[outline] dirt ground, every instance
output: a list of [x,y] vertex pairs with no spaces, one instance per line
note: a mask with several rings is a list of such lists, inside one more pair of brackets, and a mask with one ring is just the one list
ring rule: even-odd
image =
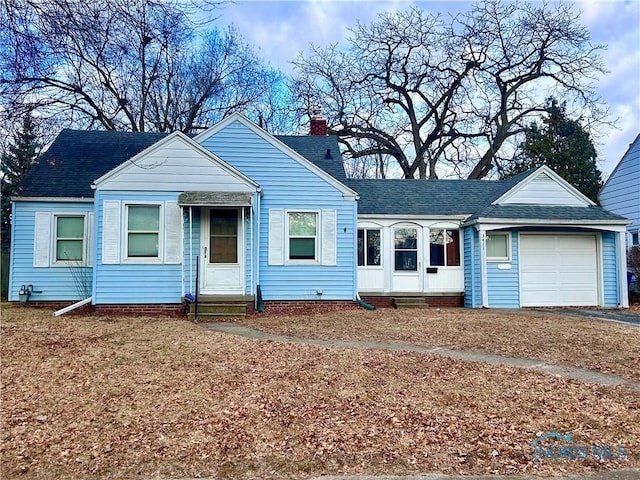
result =
[[299,336],[308,338],[339,339],[403,342],[479,351],[539,359],[549,362],[590,369],[598,372],[615,374],[636,381],[640,381],[640,327],[539,311],[527,310],[508,311],[457,309],[398,310],[386,308],[373,311],[354,309],[302,316],[290,315],[267,315],[250,317],[240,322],[254,328],[279,334]]
[[[599,387],[536,372],[459,361],[422,354],[339,349],[250,340],[207,331],[204,327],[176,319],[72,316],[53,319],[49,311],[3,307],[1,326],[0,476],[4,478],[63,479],[98,478],[172,478],[210,476],[221,478],[302,479],[324,474],[392,474],[430,472],[473,474],[492,473],[510,474],[613,469],[640,465],[640,395],[618,387]],[[462,313],[444,313],[433,320],[424,314],[383,317],[393,311],[379,311],[370,316],[323,315],[308,318],[309,325],[331,326],[332,334],[356,335],[349,322],[358,320],[362,336],[374,335],[377,323],[400,323],[392,337],[404,341],[409,334],[456,340],[461,346],[513,342],[523,320],[470,315],[465,323]],[[610,446],[627,458],[533,459],[533,440],[547,432],[571,433],[576,445]],[[617,330],[592,322],[564,332],[568,358],[586,358],[585,349],[572,339],[584,329],[592,332],[612,356],[623,358],[615,350],[638,347],[638,340],[625,329]],[[562,342],[554,337],[564,330],[552,328],[560,320],[551,317],[523,341],[530,354],[553,351]],[[297,330],[304,319],[271,317],[271,323]],[[408,334],[409,326],[426,325],[419,333]],[[473,329],[482,325],[486,339]],[[503,338],[499,330],[513,323]],[[248,319],[253,325],[270,319]]]

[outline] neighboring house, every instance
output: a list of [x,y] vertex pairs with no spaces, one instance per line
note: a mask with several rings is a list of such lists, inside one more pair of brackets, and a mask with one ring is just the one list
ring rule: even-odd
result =
[[600,204],[608,210],[629,219],[630,223],[627,227],[627,247],[640,245],[640,133],[630,146],[601,189],[599,195]]
[[273,136],[236,113],[192,139],[178,132],[171,134],[63,131],[32,170],[14,200],[9,299],[18,302],[21,288],[32,284],[31,302],[71,302],[84,299],[100,310],[141,308],[144,312],[179,311],[183,295],[196,292],[209,298],[239,298],[253,305],[259,294],[268,306],[293,302],[353,302],[360,294],[367,301],[388,305],[394,296],[427,296],[430,304],[478,307],[561,306],[628,306],[624,270],[624,235],[626,220],[595,205],[545,166],[505,181],[425,180],[347,180],[336,137],[326,135],[326,125],[313,118],[311,136]]

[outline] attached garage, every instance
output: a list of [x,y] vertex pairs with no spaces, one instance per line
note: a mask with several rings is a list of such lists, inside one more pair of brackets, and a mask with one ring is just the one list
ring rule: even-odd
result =
[[551,306],[599,306],[598,293],[598,271],[597,236],[593,234],[520,234],[520,302],[522,307]]

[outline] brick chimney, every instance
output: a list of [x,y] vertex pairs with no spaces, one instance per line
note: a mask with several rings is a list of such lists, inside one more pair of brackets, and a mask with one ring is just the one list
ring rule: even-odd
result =
[[320,109],[315,109],[311,117],[310,122],[310,135],[325,136],[328,132],[327,121],[323,116]]

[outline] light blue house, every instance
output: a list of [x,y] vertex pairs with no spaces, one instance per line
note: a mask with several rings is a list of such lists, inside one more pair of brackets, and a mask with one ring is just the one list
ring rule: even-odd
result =
[[627,229],[627,247],[640,245],[640,133],[632,143],[603,186],[599,194],[599,199],[602,206],[612,212],[630,219]]
[[624,234],[627,221],[596,206],[546,167],[503,181],[465,181],[349,180],[345,176],[337,139],[326,134],[326,125],[318,118],[310,136],[273,136],[237,113],[192,139],[178,132],[169,134],[63,131],[35,166],[14,199],[9,298],[31,302],[78,306],[88,304],[101,311],[179,312],[186,293],[210,299],[234,299],[254,307],[261,296],[267,306],[324,302],[353,303],[360,296],[371,303],[390,305],[395,297],[420,297],[432,305],[499,307],[584,305],[621,308],[628,305],[624,280]]

